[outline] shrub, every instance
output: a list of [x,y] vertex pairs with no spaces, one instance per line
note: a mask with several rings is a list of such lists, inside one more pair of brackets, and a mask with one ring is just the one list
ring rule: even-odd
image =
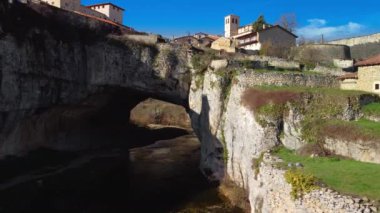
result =
[[204,51],[206,52],[196,54],[192,56],[191,61],[193,67],[196,71],[198,73],[202,73],[207,70],[208,67],[212,60],[218,59],[217,58],[217,56],[215,52],[213,51]]
[[287,171],[286,171],[284,176],[287,182],[292,185],[291,195],[293,199],[297,199],[301,197],[306,193],[312,192],[311,191],[319,188],[317,185],[317,178],[312,175],[308,174],[306,174],[300,169],[292,169]]

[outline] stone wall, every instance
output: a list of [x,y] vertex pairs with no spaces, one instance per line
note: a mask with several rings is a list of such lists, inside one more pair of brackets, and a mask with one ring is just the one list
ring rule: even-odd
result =
[[345,45],[350,47],[351,57],[354,59],[365,59],[380,53],[380,33],[376,33],[378,34],[375,34],[350,38],[332,41],[328,42],[330,44]]
[[342,45],[322,44],[313,44],[309,45],[304,45],[294,48],[293,51],[294,59],[298,61],[305,62],[311,62],[320,63],[333,64],[333,59],[337,59],[346,60],[351,59],[350,50],[351,49],[347,46]]
[[357,45],[350,47],[351,51],[352,58],[358,60],[366,59],[375,55],[380,54],[380,42],[375,42],[373,43],[368,43]]
[[352,38],[337,40],[331,41],[327,43],[331,44],[344,45],[352,47],[352,46],[364,44],[378,42],[380,42],[380,33],[376,33],[378,34],[374,34],[365,36],[361,36]]
[[311,71],[316,72],[322,74],[327,74],[336,76],[340,76],[346,74],[346,72],[344,72],[342,68],[327,66],[324,66],[318,65]]
[[295,61],[289,60],[284,59],[280,58],[265,56],[264,56],[253,55],[246,58],[253,61],[257,61],[268,62],[268,66],[271,66],[277,68],[291,70],[299,70],[300,68],[300,63]]
[[354,66],[354,60],[348,60],[334,59],[333,61],[333,65],[339,68],[350,68]]
[[339,88],[339,82],[335,76],[325,75],[321,75],[315,74],[317,75],[303,74],[302,72],[298,73],[281,73],[280,71],[274,72],[261,72],[247,71],[238,78],[239,83],[243,85],[248,87],[264,85],[289,86],[312,87],[322,87]]

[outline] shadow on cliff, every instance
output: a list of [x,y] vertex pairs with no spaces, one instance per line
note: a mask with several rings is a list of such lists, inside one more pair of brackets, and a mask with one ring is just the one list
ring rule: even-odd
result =
[[[220,141],[216,136],[216,129],[214,134],[211,129],[210,118],[210,106],[209,101],[207,96],[202,95],[202,99],[201,110],[200,114],[192,110],[188,110],[191,116],[192,124],[194,130],[198,137],[201,142],[201,158],[200,167],[205,176],[207,176],[210,181],[222,181],[225,176],[226,169],[225,166],[225,160],[227,160],[228,154],[227,148],[224,146],[224,142]],[[223,130],[220,137],[224,139]]]
[[[151,130],[133,125],[129,123],[130,113],[134,107],[148,96],[126,90],[116,90],[112,89],[88,98],[80,104],[75,106],[67,106],[56,109],[39,110],[35,119],[29,122],[23,129],[29,131],[19,132],[26,144],[35,138],[54,140],[60,140],[53,145],[61,144],[57,148],[63,150],[57,151],[50,149],[38,149],[31,152],[23,158],[13,157],[0,161],[0,212],[27,212],[32,209],[37,210],[47,210],[57,212],[104,212],[108,211],[117,212],[129,209],[128,203],[130,199],[129,170],[129,149],[148,145],[160,140],[166,140],[189,134],[184,129],[166,128],[155,130]],[[79,150],[69,152],[64,149],[70,150],[81,142]],[[144,209],[147,203],[136,203],[136,207]],[[179,202],[184,197],[172,197]],[[156,203],[162,205],[161,201],[154,197]],[[64,139],[58,135],[65,135]],[[49,143],[44,145],[49,148]],[[182,196],[184,191],[179,191]]]

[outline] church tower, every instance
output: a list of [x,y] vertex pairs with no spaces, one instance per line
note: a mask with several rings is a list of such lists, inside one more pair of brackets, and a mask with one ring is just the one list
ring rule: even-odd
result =
[[227,17],[226,15],[224,22],[225,20],[225,36],[226,38],[230,38],[238,34],[238,29],[240,25],[240,17],[235,15],[228,15]]

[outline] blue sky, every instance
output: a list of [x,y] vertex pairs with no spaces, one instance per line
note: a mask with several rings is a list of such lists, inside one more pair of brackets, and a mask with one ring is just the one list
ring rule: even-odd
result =
[[[228,14],[235,14],[241,16],[241,24],[248,24],[255,20],[260,14],[264,15],[267,21],[272,24],[276,22],[282,14],[291,13],[296,14],[298,24],[296,33],[310,39],[317,39],[322,33],[329,40],[338,38],[355,36],[380,32],[380,0],[266,0],[107,0],[126,9],[124,17],[124,24],[132,27],[140,31],[161,34],[168,37],[186,35],[190,33],[203,32],[222,35],[224,30],[224,16]],[[82,0],[82,4],[88,5],[102,2],[102,0]]]

